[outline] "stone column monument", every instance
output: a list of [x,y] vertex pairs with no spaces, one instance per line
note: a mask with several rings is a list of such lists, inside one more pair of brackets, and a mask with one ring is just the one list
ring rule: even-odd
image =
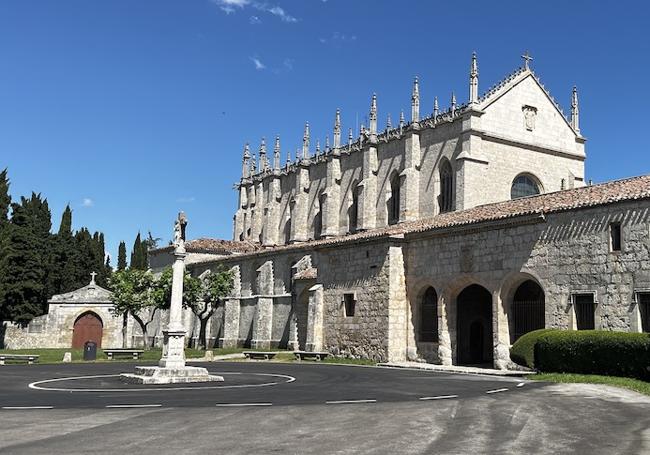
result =
[[125,373],[121,375],[122,380],[130,383],[153,384],[223,381],[223,377],[208,374],[207,368],[186,366],[184,351],[185,343],[185,331],[182,321],[182,306],[185,266],[184,262],[186,254],[185,245],[185,230],[188,220],[182,211],[175,222],[173,243],[175,260],[172,268],[173,272],[170,311],[168,324],[163,332],[164,337],[163,354],[157,367],[135,367],[135,374]]

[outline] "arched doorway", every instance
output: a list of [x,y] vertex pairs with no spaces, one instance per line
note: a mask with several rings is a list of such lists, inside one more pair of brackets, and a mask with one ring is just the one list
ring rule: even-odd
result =
[[515,292],[512,303],[511,308],[512,317],[511,321],[513,330],[511,332],[511,343],[515,341],[521,336],[531,331],[543,328],[545,327],[545,297],[543,289],[534,280],[527,280],[520,285]]
[[73,327],[72,348],[75,349],[82,349],[86,341],[94,341],[99,349],[101,346],[103,331],[103,325],[99,316],[93,312],[86,312],[79,316],[75,322]]
[[491,363],[493,358],[492,311],[492,297],[489,291],[479,285],[470,285],[461,292],[457,299],[457,364],[480,364]]

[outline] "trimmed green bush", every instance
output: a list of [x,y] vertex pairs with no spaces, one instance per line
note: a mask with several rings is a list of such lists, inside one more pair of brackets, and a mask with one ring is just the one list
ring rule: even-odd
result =
[[510,356],[512,361],[520,365],[535,369],[534,354],[534,348],[537,341],[541,335],[557,329],[539,329],[527,333],[518,338],[512,346],[510,350]]
[[539,336],[534,346],[534,363],[536,368],[541,371],[548,372],[591,374],[637,378],[643,380],[650,380],[650,333],[632,333],[591,330],[587,331],[575,331],[553,330]]

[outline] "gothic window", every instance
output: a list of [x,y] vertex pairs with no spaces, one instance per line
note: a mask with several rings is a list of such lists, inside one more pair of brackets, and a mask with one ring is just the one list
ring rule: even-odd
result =
[[314,220],[314,238],[317,239],[321,238],[322,234],[323,224],[323,216],[325,204],[325,194],[320,194],[318,200],[318,209],[315,215]]
[[587,293],[583,294],[577,294],[573,295],[573,301],[576,319],[577,330],[591,330],[595,329],[595,302],[593,293]]
[[444,158],[440,166],[440,184],[439,207],[441,213],[448,212],[453,210],[453,173],[450,162]]
[[291,218],[288,218],[285,223],[284,228],[284,232],[285,244],[289,244],[291,239]]
[[513,182],[511,188],[511,199],[515,199],[523,197],[532,196],[540,194],[540,186],[532,176],[523,174],[516,177]]
[[349,223],[349,232],[354,233],[358,228],[358,223],[359,189],[356,182],[352,188],[352,201],[348,211]]
[[535,330],[540,329],[545,327],[545,298],[544,291],[535,281],[527,280],[519,286],[515,292],[511,308],[512,314],[513,330],[511,334],[511,341],[513,342],[526,333]]
[[400,205],[400,180],[399,176],[396,172],[390,180],[390,187],[391,195],[388,201],[388,224],[394,224],[399,221]]
[[437,294],[433,287],[429,287],[424,294],[420,304],[420,323],[419,340],[423,342],[438,342],[438,322],[437,299]]
[[642,293],[637,293],[637,301],[641,318],[641,328],[642,332],[650,332],[650,292],[646,292]]

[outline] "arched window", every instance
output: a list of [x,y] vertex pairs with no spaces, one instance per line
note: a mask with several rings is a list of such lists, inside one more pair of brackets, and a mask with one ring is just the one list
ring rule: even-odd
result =
[[511,309],[512,313],[513,330],[511,334],[511,341],[513,342],[526,333],[545,327],[545,297],[544,292],[540,286],[533,280],[527,280],[518,287],[514,295]]
[[390,187],[391,195],[388,201],[388,224],[394,224],[399,221],[400,207],[400,177],[396,172],[390,180]]
[[440,166],[440,184],[439,207],[441,213],[448,212],[453,210],[453,173],[450,162],[444,158]]
[[289,244],[291,239],[291,218],[288,218],[285,223],[284,228],[284,232],[285,244]]
[[438,342],[438,322],[437,299],[437,294],[433,287],[429,287],[424,294],[420,306],[420,327],[419,340],[423,342]]
[[530,196],[536,195],[540,194],[540,186],[532,176],[523,174],[516,177],[513,181],[511,188],[511,199],[513,199]]
[[351,204],[348,211],[349,225],[349,232],[354,233],[358,228],[358,219],[359,197],[359,192],[360,190],[357,183],[354,183],[352,191],[352,199]]

